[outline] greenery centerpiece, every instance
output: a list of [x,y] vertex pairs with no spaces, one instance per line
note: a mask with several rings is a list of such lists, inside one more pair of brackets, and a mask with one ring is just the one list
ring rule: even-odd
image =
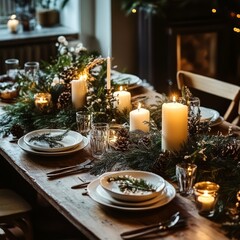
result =
[[[86,104],[82,109],[91,112],[104,112],[106,118],[109,122],[114,118],[118,118],[122,115],[114,108],[113,101],[113,97],[107,93],[106,84],[106,59],[102,58],[98,53],[94,51],[90,52],[80,43],[74,47],[70,47],[65,37],[60,36],[57,43],[58,55],[56,59],[53,59],[51,63],[42,63],[42,70],[38,74],[38,80],[34,81],[29,78],[24,72],[19,72],[16,80],[19,87],[19,96],[14,104],[8,105],[4,107],[5,112],[2,116],[0,122],[0,132],[6,136],[12,133],[18,137],[30,131],[43,128],[66,128],[76,129],[75,116],[77,109],[74,108],[71,97],[71,80],[76,79],[83,73],[87,75],[87,86],[88,90],[86,98]],[[51,103],[44,108],[35,107],[35,96],[40,93],[51,95]]]

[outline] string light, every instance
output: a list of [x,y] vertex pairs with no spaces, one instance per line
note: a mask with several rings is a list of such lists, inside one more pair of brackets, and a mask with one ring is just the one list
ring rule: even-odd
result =
[[133,12],[134,14],[138,12],[137,11],[134,7],[132,10],[132,14]]
[[217,11],[214,7],[212,10],[212,14],[213,12],[215,14]]
[[234,32],[239,33],[240,33],[240,28],[236,27],[234,27],[233,30]]

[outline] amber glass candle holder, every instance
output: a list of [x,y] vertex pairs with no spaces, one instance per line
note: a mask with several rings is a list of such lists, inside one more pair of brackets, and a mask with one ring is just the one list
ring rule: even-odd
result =
[[41,111],[46,110],[50,107],[51,103],[51,94],[47,93],[38,93],[34,95],[34,100],[36,108],[40,110]]
[[196,206],[200,215],[202,215],[206,217],[211,217],[214,215],[215,209],[216,204],[218,199],[218,193],[220,186],[217,184],[212,182],[206,181],[202,182],[199,182],[195,184],[193,188],[195,197]]

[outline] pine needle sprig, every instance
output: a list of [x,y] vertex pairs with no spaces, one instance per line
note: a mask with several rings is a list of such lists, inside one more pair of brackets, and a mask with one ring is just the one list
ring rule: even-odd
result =
[[33,136],[29,139],[29,142],[34,142],[35,145],[38,142],[43,142],[48,144],[50,148],[58,147],[62,147],[64,145],[59,141],[62,141],[65,136],[66,136],[69,131],[70,130],[67,130],[62,133],[57,135],[51,135],[51,132],[41,134],[37,134]]
[[156,188],[154,185],[150,184],[145,180],[141,178],[140,179],[127,175],[123,175],[125,176],[120,175],[120,176],[108,178],[107,182],[113,182],[113,181],[117,183],[119,188],[121,192],[127,193],[130,192],[135,193],[138,191],[156,192]]

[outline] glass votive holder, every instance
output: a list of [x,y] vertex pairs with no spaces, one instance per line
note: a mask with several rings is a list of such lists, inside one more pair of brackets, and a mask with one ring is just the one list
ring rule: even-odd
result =
[[110,151],[112,146],[114,149],[114,146],[118,139],[119,132],[123,127],[123,125],[121,124],[114,123],[110,123],[109,130],[109,140],[108,138],[109,144],[109,149]]
[[19,60],[17,59],[6,59],[5,61],[6,73],[9,78],[13,80],[15,80],[16,77],[18,73],[19,64]]
[[193,190],[194,188],[194,193],[196,205],[199,214],[206,217],[211,217],[213,216],[215,212],[215,208],[218,198],[218,191],[220,187],[218,184],[212,182],[206,181],[202,181],[204,182],[199,182],[194,185]]
[[51,94],[47,93],[38,93],[34,95],[34,102],[37,109],[41,111],[47,110],[50,107],[51,103]]
[[197,169],[197,165],[190,163],[180,163],[176,165],[176,174],[179,190],[180,195],[184,196],[188,196],[192,194],[193,192],[193,184],[195,180]]

